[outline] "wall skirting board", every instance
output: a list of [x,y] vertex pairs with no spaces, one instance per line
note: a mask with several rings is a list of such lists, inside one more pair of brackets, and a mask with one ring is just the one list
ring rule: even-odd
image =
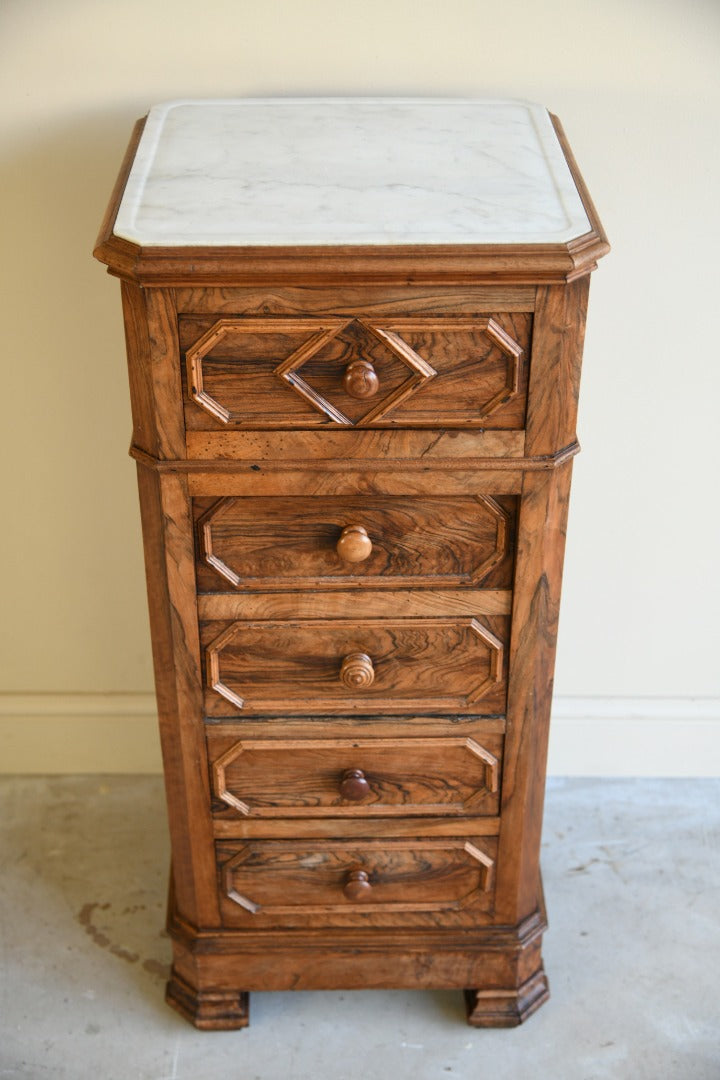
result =
[[[554,701],[548,773],[557,776],[654,776],[699,777],[720,776],[720,698],[584,697],[557,696]],[[153,694],[104,694],[0,693],[0,773],[58,774],[63,773],[160,773],[161,763]]]

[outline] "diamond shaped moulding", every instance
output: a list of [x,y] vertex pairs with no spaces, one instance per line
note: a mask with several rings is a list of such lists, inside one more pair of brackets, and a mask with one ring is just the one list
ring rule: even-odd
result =
[[[393,332],[353,318],[248,318],[219,320],[186,350],[190,399],[223,424],[253,421],[251,395],[271,391],[266,377],[271,373],[328,422],[342,426],[366,426],[380,419],[436,375],[435,369]],[[379,379],[379,389],[372,401],[356,400],[344,390],[343,376],[350,364],[359,360],[371,363]],[[287,418],[289,426],[303,425],[303,411]],[[219,369],[213,374],[207,374],[210,367]],[[240,402],[248,412],[240,412]]]
[[[348,320],[334,331],[303,345],[276,369],[275,374],[320,412],[336,423],[346,426],[366,426],[382,419],[394,408],[436,375],[435,369],[421,357],[397,334],[362,320]],[[365,400],[356,400],[343,388],[340,378],[330,392],[336,401],[341,398],[343,408],[339,408],[320,392],[316,385],[327,382],[326,372],[341,369],[345,370],[358,361],[369,362],[379,382],[380,399],[368,408]],[[313,360],[318,362],[313,371],[300,375],[300,369],[310,367]],[[405,378],[402,366],[410,371]]]
[[[268,366],[268,359],[273,358],[269,371],[277,364],[278,355],[310,356],[331,339],[349,320],[305,318],[284,319],[247,317],[219,319],[186,352],[188,387],[191,399],[213,417],[225,424],[243,422],[246,418],[232,399],[239,397],[241,401],[246,397],[249,382],[258,379],[258,370]],[[259,374],[260,391],[268,392],[274,381],[265,379]],[[261,409],[267,406],[267,400],[259,402]],[[218,366],[219,373],[212,370]]]
[[[397,426],[484,427],[513,428],[524,428],[527,367],[521,359],[530,342],[531,315],[506,313],[501,316],[450,316],[402,317],[379,321],[348,317],[314,317],[248,316],[220,319],[209,326],[196,319],[181,320],[180,333],[187,360],[189,398],[217,421],[230,426],[283,428]],[[431,392],[417,393],[434,380]],[[279,383],[292,394],[279,392]]]

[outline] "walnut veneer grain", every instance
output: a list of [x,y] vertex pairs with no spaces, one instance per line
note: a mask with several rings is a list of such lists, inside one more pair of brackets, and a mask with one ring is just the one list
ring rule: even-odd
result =
[[132,456],[137,460],[158,702],[173,856],[168,923],[175,953],[167,1000],[201,1029],[244,1027],[248,1022],[248,990],[383,987],[452,987],[465,990],[470,1025],[513,1026],[534,1012],[549,995],[540,952],[545,920],[539,865],[545,766],[565,535],[589,275],[608,244],[557,121],[555,126],[591,224],[590,233],[563,244],[457,246],[241,248],[141,247],[113,235],[114,219],[142,125],[136,129],[95,252],[121,280],[133,418]]

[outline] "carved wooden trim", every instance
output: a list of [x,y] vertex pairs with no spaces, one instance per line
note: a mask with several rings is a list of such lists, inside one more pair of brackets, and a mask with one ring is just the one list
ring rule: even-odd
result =
[[[292,472],[301,470],[305,472],[341,473],[359,470],[377,472],[428,472],[428,463],[421,459],[398,460],[374,459],[363,462],[352,460],[254,460],[158,459],[133,444],[129,450],[129,455],[144,466],[161,472],[234,473],[250,479],[253,473],[263,469],[269,472]],[[560,467],[580,451],[579,443],[575,441],[552,454],[524,457],[494,457],[432,460],[433,472],[472,471],[515,471],[519,474],[530,471],[545,471]]]
[[[353,320],[349,319],[338,320],[324,333],[319,333],[298,348],[275,369],[275,375],[301,396],[314,408],[333,422],[347,426],[352,426],[352,421],[312,388],[298,373],[299,368],[338,334],[346,326]],[[275,329],[276,333],[279,325],[274,322]]]
[[[399,338],[397,334],[386,332],[367,320],[358,318],[345,320],[334,332],[311,349],[301,347],[277,368],[275,373],[283,379],[315,408],[336,423],[358,427],[367,426],[384,417],[398,404],[407,398],[426,382],[436,375],[435,369]],[[411,374],[392,394],[385,396],[363,416],[353,422],[306,383],[297,372],[304,363],[342,329],[354,321],[384,344],[394,356],[410,369]]]
[[[493,686],[502,682],[504,645],[493,633],[476,618],[429,618],[298,619],[294,628],[309,631],[329,629],[344,629],[349,623],[357,630],[382,630],[466,628],[486,647],[489,667],[487,676],[477,685],[466,691],[427,693],[418,697],[389,688],[384,697],[369,697],[367,690],[349,691],[339,696],[330,696],[326,699],[308,694],[302,703],[302,711],[329,709],[333,711],[346,707],[355,708],[358,702],[367,698],[374,708],[379,708],[387,698],[386,708],[400,708],[469,707],[484,697]],[[223,650],[239,631],[250,632],[254,630],[287,631],[287,623],[271,620],[238,620],[221,632],[206,648],[207,684],[210,689],[240,710],[246,708],[246,699],[226,684],[221,674],[221,658]],[[282,696],[278,684],[276,696],[259,696],[257,705],[253,702],[250,707],[271,711],[282,710],[297,712],[300,705]],[[340,670],[341,657],[338,661],[338,674]]]
[[490,892],[491,890],[494,865],[494,860],[467,840],[464,845],[464,850],[479,863],[482,868],[480,882],[480,887],[483,892]]
[[[220,319],[187,350],[186,357],[189,395],[197,404],[223,423],[228,424],[232,418],[228,409],[210,395],[204,388],[203,359],[223,337],[244,332],[251,333],[311,332],[309,337],[275,372],[283,377],[291,361],[295,361],[298,367],[335,336],[351,319],[285,318],[272,319],[249,317],[240,322],[233,318]],[[319,397],[300,379],[287,378],[286,381],[313,405],[329,415],[314,399]],[[340,423],[350,423],[341,415],[329,417]]]
[[[360,905],[350,902],[326,903],[317,905],[277,903],[262,905],[238,890],[233,881],[234,870],[251,857],[258,844],[252,840],[245,842],[237,853],[221,865],[220,871],[223,891],[228,898],[252,915],[263,914],[271,917],[297,914],[299,910],[308,915],[343,913],[360,910],[378,913],[399,913],[453,911],[462,911],[473,903],[476,893],[488,894],[492,891],[495,861],[473,843],[462,838],[450,838],[378,841],[374,840],[312,841],[313,851],[349,853],[356,851],[370,861],[374,851],[385,854],[391,851],[463,851],[479,868],[478,886],[461,896],[448,901],[402,901],[380,902],[373,900]],[[263,850],[268,853],[295,853],[304,846],[302,841],[262,841]],[[417,888],[423,888],[420,879]],[[408,889],[413,887],[408,880]]]
[[489,646],[490,670],[487,678],[473,691],[468,694],[466,699],[469,704],[475,703],[488,691],[492,684],[500,682],[502,678],[502,668],[504,647],[502,642],[474,617],[470,622],[470,627],[477,637]]
[[476,585],[482,581],[494,567],[498,565],[507,553],[509,526],[509,518],[503,508],[493,499],[489,496],[479,494],[474,496],[477,502],[484,506],[496,522],[496,538],[494,551],[476,567],[470,577],[470,582]]
[[226,768],[246,751],[281,750],[291,752],[305,749],[330,750],[357,749],[384,750],[399,749],[406,750],[411,763],[413,749],[430,747],[439,753],[449,749],[465,749],[485,764],[485,787],[480,788],[463,803],[469,809],[488,793],[497,794],[499,784],[499,759],[474,739],[469,737],[428,737],[393,739],[384,738],[262,739],[242,737],[210,764],[214,796],[245,817],[258,814],[265,818],[311,817],[316,816],[338,818],[359,816],[366,817],[418,814],[453,814],[461,804],[412,803],[408,802],[389,805],[366,804],[361,806],[339,805],[312,807],[303,806],[295,807],[285,805],[254,810],[248,801],[227,789]]
[[[498,793],[499,785],[499,762],[497,758],[485,748],[480,745],[476,740],[469,738],[464,741],[468,749],[486,764],[486,788],[492,794]],[[469,803],[477,800],[478,795],[472,797]]]
[[[487,317],[467,318],[447,316],[431,317],[403,318],[384,320],[382,325],[374,323],[372,329],[390,343],[392,341],[398,350],[407,350],[411,355],[418,356],[402,337],[402,333],[423,332],[484,331],[508,358],[508,364],[506,385],[485,404],[476,417],[476,421],[482,421],[514,397],[518,391],[520,368],[520,359],[524,350],[494,319]],[[364,425],[380,418],[380,416],[364,417]]]
[[[458,574],[404,574],[401,579],[397,573],[390,574],[385,580],[380,574],[369,577],[354,577],[352,565],[348,564],[346,574],[336,576],[288,574],[284,576],[276,574],[250,578],[244,577],[220,557],[214,549],[213,523],[242,496],[229,496],[218,499],[199,519],[197,523],[199,553],[206,564],[235,588],[291,588],[316,587],[320,581],[324,589],[342,589],[355,580],[362,582],[363,587],[389,588],[410,587],[419,585],[447,587],[457,585],[479,585],[507,554],[510,520],[504,510],[491,496],[479,495],[468,496],[487,511],[496,526],[496,536],[493,550],[466,573]],[[288,502],[288,513],[292,514],[292,503]],[[398,503],[402,504],[402,496],[398,496]],[[318,514],[322,514],[322,509],[318,506]]]
[[[331,422],[346,427],[367,427],[382,420],[437,374],[436,369],[403,339],[402,334],[417,332],[447,333],[469,331],[486,334],[507,358],[506,383],[480,409],[473,422],[479,424],[517,395],[522,348],[494,319],[486,317],[469,318],[442,316],[391,319],[380,323],[364,318],[300,318],[246,316],[240,319],[221,318],[186,351],[188,394],[199,406],[226,425],[237,419],[205,389],[203,375],[203,359],[223,337],[230,335],[306,332],[311,335],[273,370],[276,376]],[[353,421],[304,379],[300,372],[303,365],[353,322],[382,343],[397,360],[409,369],[410,375],[392,393],[385,395],[361,417]]]

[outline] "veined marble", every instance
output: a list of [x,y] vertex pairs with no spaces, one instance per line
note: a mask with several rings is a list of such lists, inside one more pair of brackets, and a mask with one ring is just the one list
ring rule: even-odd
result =
[[444,99],[259,99],[175,101],[151,109],[116,219],[114,234],[143,246],[214,246],[470,244],[541,244],[566,242],[591,230],[589,222],[546,110],[541,106],[524,102]]

